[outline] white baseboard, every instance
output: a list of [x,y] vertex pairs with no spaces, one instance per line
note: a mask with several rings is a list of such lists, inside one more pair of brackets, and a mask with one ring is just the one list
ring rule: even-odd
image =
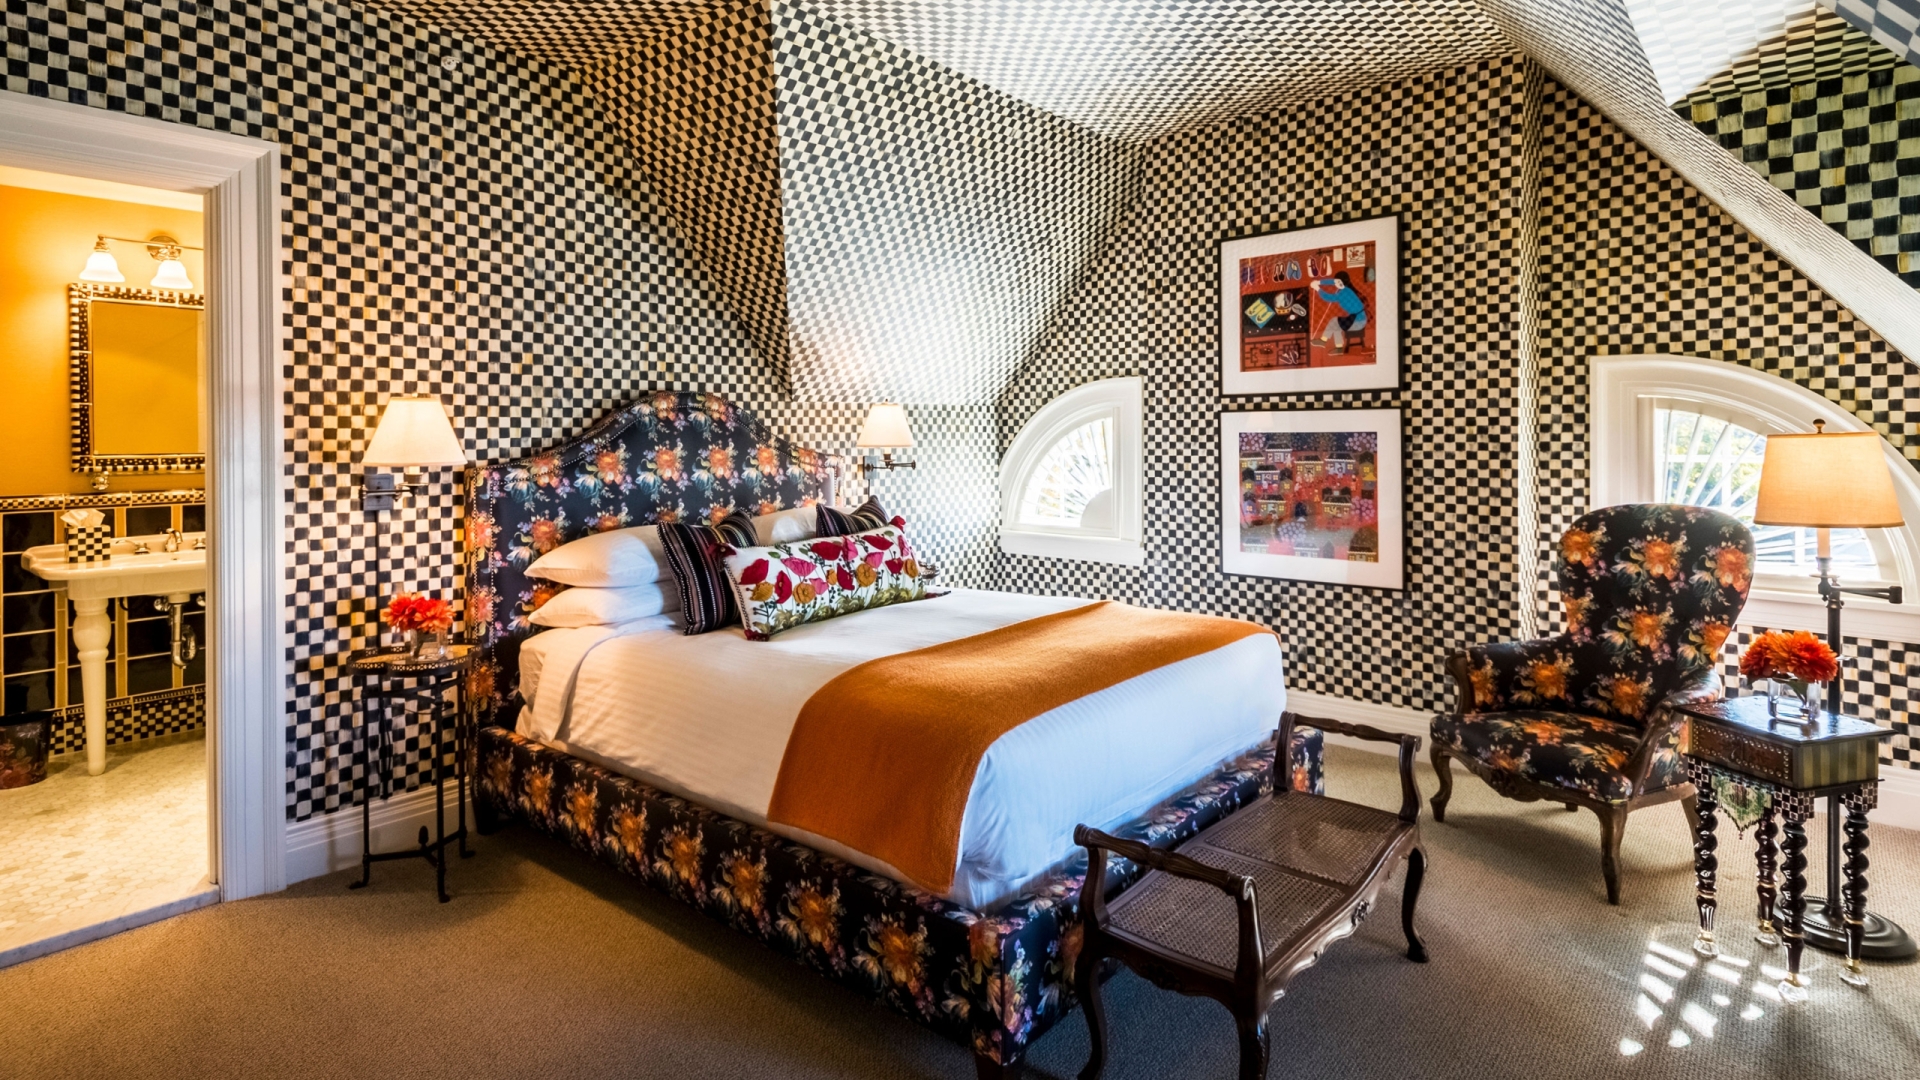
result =
[[[1427,740],[1430,734],[1432,714],[1397,707],[1292,689],[1288,689],[1288,709],[1309,716],[1317,715],[1344,722],[1365,724],[1397,734],[1416,734]],[[1883,765],[1879,790],[1878,808],[1869,815],[1873,824],[1909,829],[1920,829],[1920,770]],[[1389,754],[1398,753],[1392,744],[1358,740],[1329,734],[1328,742],[1371,752]]]
[[[362,814],[360,807],[354,806],[287,825],[285,864],[288,884],[360,865]],[[399,793],[386,800],[373,802],[370,815],[371,847],[376,852],[400,850],[416,846],[420,827],[433,827],[435,791],[429,784],[409,792]],[[445,820],[448,831],[457,827],[457,803],[451,782],[446,795]],[[467,826],[473,827],[473,808],[469,799]]]

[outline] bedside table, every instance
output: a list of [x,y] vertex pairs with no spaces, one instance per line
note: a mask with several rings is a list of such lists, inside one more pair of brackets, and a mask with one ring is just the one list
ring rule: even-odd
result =
[[[465,681],[473,657],[470,645],[449,645],[446,656],[412,656],[398,649],[375,649],[352,653],[347,661],[359,696],[358,711],[362,729],[360,764],[369,786],[362,803],[362,878],[348,886],[356,889],[368,885],[373,862],[422,857],[436,868],[437,897],[443,904],[451,899],[445,888],[448,845],[457,843],[461,858],[474,854],[467,848],[466,797],[466,764],[468,737],[465,709]],[[375,854],[370,847],[370,814],[376,776],[381,800],[391,796],[396,710],[400,716],[429,714],[431,777],[435,787],[435,839],[429,840],[429,828],[421,826],[417,848]],[[454,759],[451,769],[456,787],[457,828],[450,834],[445,827],[448,742]]]
[[[1792,717],[1771,717],[1765,698],[1750,696],[1678,708],[1685,721],[1679,747],[1688,776],[1698,790],[1699,826],[1694,850],[1700,933],[1694,948],[1703,955],[1714,955],[1716,811],[1725,802],[1737,825],[1756,822],[1759,914],[1757,941],[1787,946],[1788,974],[1779,987],[1782,998],[1791,1003],[1807,997],[1799,966],[1806,939],[1806,823],[1818,797],[1831,798],[1830,838],[1837,839],[1839,809],[1845,808],[1845,884],[1826,899],[1830,920],[1844,927],[1846,963],[1841,980],[1860,988],[1868,984],[1859,962],[1866,918],[1867,814],[1877,805],[1878,743],[1894,734],[1860,718],[1824,713],[1809,724]],[[1782,818],[1784,864],[1776,862],[1774,818]],[[1776,897],[1775,871],[1785,871],[1784,894]],[[1781,924],[1775,933],[1776,901]]]

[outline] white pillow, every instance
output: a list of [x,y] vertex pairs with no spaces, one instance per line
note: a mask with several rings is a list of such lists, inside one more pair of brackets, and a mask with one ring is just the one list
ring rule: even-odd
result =
[[753,519],[759,545],[767,546],[818,537],[816,508],[811,505],[758,516]]
[[665,571],[665,560],[657,526],[650,525],[592,534],[562,545],[535,560],[527,569],[528,576],[575,586],[602,588],[646,585],[672,576]]
[[577,587],[564,590],[548,600],[531,614],[530,621],[535,625],[546,627],[574,627],[622,624],[653,616],[668,615],[678,618],[681,608],[678,585],[671,578],[659,582],[626,587]]

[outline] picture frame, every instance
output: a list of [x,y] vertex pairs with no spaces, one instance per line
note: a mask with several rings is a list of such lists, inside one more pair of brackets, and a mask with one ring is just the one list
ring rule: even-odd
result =
[[1226,573],[1394,590],[1405,589],[1405,533],[1404,408],[1393,407],[1230,411],[1221,413],[1222,568]]
[[1402,321],[1400,216],[1384,216],[1221,241],[1218,251],[1221,295],[1221,387],[1224,395],[1274,395],[1398,389],[1402,384]]

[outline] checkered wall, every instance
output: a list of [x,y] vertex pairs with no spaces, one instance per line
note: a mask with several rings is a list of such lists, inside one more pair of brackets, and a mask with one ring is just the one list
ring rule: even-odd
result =
[[[289,666],[287,779],[288,815],[297,819],[357,802],[366,780],[356,773],[350,694],[338,655],[369,643],[377,598],[400,586],[455,589],[461,496],[454,475],[440,471],[414,507],[374,521],[354,501],[358,461],[385,398],[401,391],[441,395],[474,460],[512,458],[571,437],[599,415],[652,388],[722,392],[805,443],[848,454],[863,406],[796,404],[754,348],[591,96],[571,75],[378,11],[289,0],[63,0],[7,6],[7,90],[277,141],[283,149],[285,456]],[[986,408],[915,410],[930,474],[887,476],[877,483],[952,579],[979,573],[989,556],[977,507],[938,488],[993,453]],[[408,759],[401,782],[416,782],[419,762]]]
[[1825,6],[1832,9],[1886,47],[1909,61],[1920,55],[1920,0],[1818,0]]
[[1920,284],[1920,71],[1829,11],[1818,9],[1783,38],[1679,103],[1675,109],[1740,160],[1913,287]]
[[[999,404],[1002,447],[1047,400],[1093,378],[1137,374],[1146,377],[1146,565],[1137,569],[1068,560],[1003,555],[1002,587],[1020,591],[1097,596],[1254,619],[1282,633],[1293,687],[1417,709],[1438,709],[1446,699],[1442,658],[1468,642],[1515,637],[1531,588],[1518,553],[1516,443],[1523,429],[1519,332],[1524,255],[1526,64],[1508,57],[1160,140],[1146,146],[1141,193],[1108,249]],[[1408,589],[1399,593],[1222,574],[1220,570],[1218,424],[1221,410],[1403,405],[1407,413]],[[1402,216],[1406,391],[1282,398],[1220,396],[1216,243],[1224,239],[1390,213]]]
[[[1676,353],[1742,364],[1797,382],[1852,411],[1920,462],[1920,448],[1913,435],[1920,410],[1920,376],[1901,355],[1591,106],[1563,87],[1549,83],[1542,128],[1540,445],[1539,452],[1541,620],[1548,632],[1562,631],[1564,622],[1551,586],[1552,544],[1589,505],[1588,357],[1597,354]],[[1896,731],[1894,761],[1908,763],[1905,656],[1920,655],[1920,645],[1848,639],[1847,651],[1862,659],[1844,688],[1847,701]]]

